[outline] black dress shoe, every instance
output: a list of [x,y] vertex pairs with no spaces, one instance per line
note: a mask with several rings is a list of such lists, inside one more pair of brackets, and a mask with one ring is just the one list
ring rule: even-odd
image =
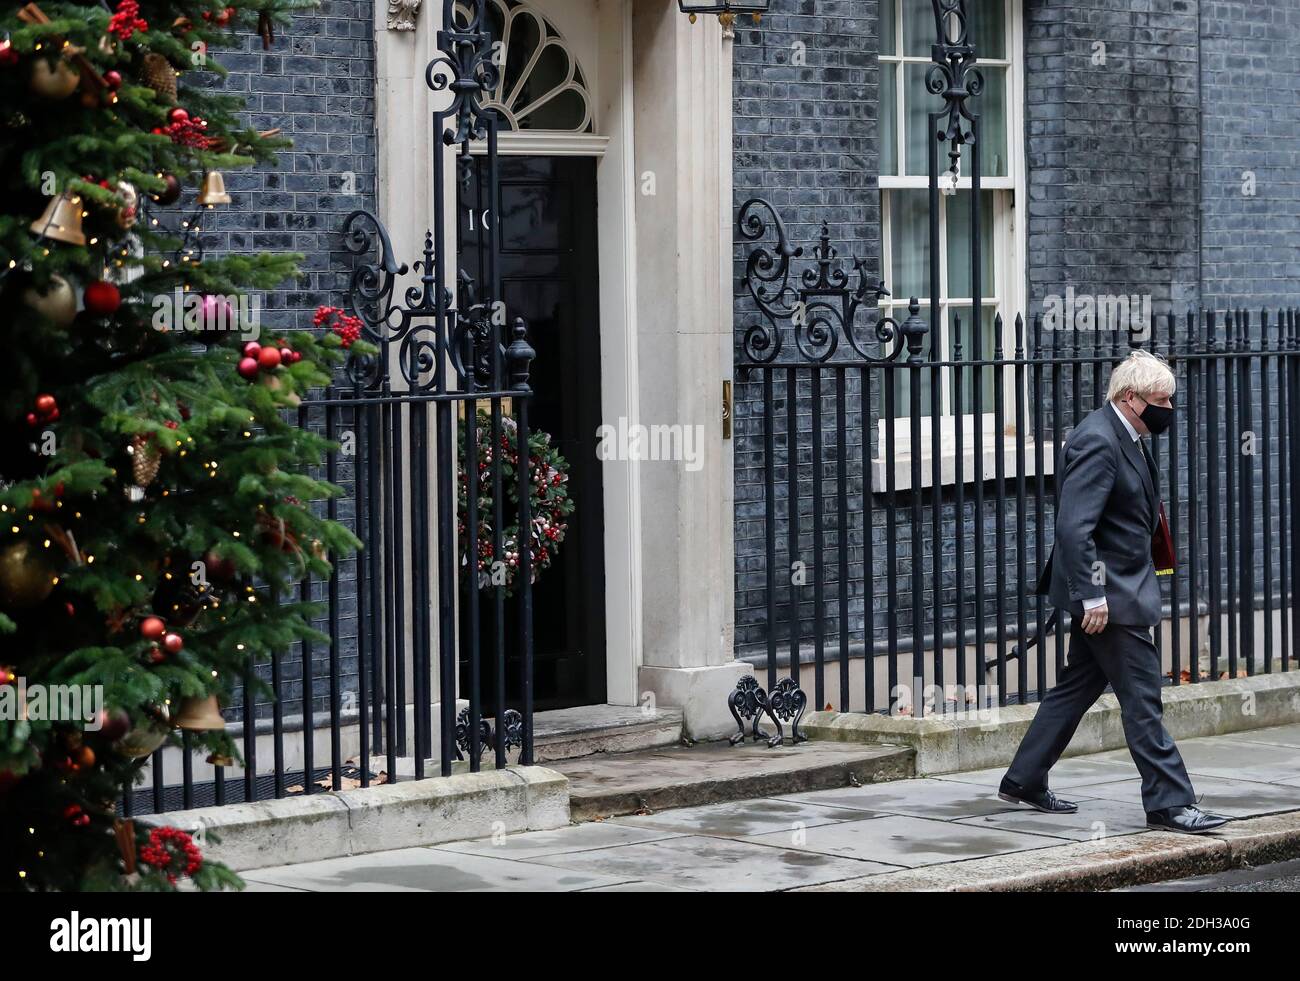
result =
[[1190,834],[1203,834],[1218,829],[1228,822],[1231,818],[1203,811],[1194,805],[1187,805],[1147,812],[1147,827],[1154,830],[1164,830]]
[[1045,813],[1073,813],[1077,811],[1077,804],[1062,799],[1046,788],[1034,791],[1028,791],[1004,777],[1001,783],[998,794],[999,798],[1006,801],[1025,804]]

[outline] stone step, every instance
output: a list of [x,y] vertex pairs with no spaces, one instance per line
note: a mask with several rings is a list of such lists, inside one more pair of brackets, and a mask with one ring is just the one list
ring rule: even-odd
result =
[[595,705],[539,712],[534,715],[534,763],[541,764],[583,758],[599,754],[620,754],[676,746],[682,741],[682,712],[677,708],[664,707],[648,710],[633,706]]
[[763,743],[733,747],[721,742],[598,756],[550,763],[549,767],[569,778],[571,817],[578,822],[636,813],[894,780],[914,776],[913,751],[908,747],[884,745],[860,746],[812,741],[793,746],[768,747]]

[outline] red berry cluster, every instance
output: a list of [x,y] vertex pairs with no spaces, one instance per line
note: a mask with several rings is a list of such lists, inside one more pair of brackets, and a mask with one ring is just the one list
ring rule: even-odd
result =
[[149,24],[139,16],[139,5],[137,0],[121,0],[109,22],[108,31],[123,41],[128,40],[135,31],[145,32],[149,31]]
[[180,874],[192,877],[202,866],[202,855],[189,833],[174,827],[159,827],[151,831],[148,844],[138,852],[140,861],[155,868],[164,873],[171,884],[176,885],[177,873],[171,870],[173,865],[182,870]]
[[210,149],[214,141],[206,135],[207,124],[206,120],[189,114],[187,110],[178,107],[171,110],[168,116],[169,122],[166,127],[155,127],[152,133],[168,135],[175,144],[200,149]]
[[35,411],[27,413],[26,420],[27,424],[33,427],[43,423],[50,423],[58,420],[60,415],[56,400],[52,395],[42,394],[37,396],[34,403]]
[[350,348],[353,343],[360,338],[363,324],[360,318],[346,314],[339,308],[322,305],[318,307],[313,320],[314,325],[318,327],[326,325],[341,338],[341,347]]
[[261,371],[273,371],[283,365],[294,364],[301,360],[301,353],[292,350],[285,339],[280,338],[273,344],[263,346],[255,341],[248,342],[243,349],[243,356],[237,368],[240,375],[249,380],[256,378]]
[[70,804],[65,809],[63,813],[64,818],[68,820],[76,827],[84,827],[90,824],[90,817],[79,804]]

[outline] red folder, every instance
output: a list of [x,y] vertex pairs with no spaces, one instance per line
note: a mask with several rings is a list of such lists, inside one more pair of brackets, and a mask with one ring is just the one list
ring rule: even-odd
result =
[[1175,552],[1174,545],[1163,503],[1161,501],[1159,508],[1157,525],[1153,534],[1151,549],[1152,559],[1157,575],[1168,575],[1173,573],[1175,568]]

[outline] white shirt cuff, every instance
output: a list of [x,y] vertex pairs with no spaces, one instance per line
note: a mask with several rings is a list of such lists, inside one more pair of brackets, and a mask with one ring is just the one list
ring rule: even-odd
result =
[[1086,598],[1082,600],[1083,609],[1087,611],[1106,605],[1106,599],[1102,597],[1100,598]]

